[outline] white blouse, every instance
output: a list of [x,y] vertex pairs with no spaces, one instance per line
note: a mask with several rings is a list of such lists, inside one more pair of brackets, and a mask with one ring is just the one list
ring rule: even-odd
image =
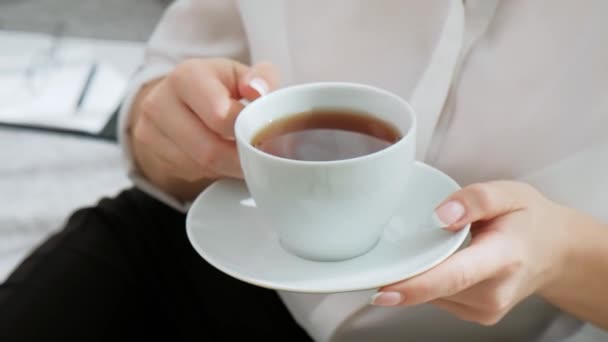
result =
[[[574,1],[420,0],[249,1],[245,0],[178,0],[168,9],[150,40],[144,64],[133,79],[130,93],[122,113],[120,132],[122,138],[131,99],[143,83],[168,73],[182,60],[193,57],[227,57],[249,64],[269,60],[280,68],[284,85],[315,81],[348,81],[365,83],[385,88],[409,100],[417,112],[420,130],[417,157],[443,170],[462,184],[495,179],[516,179],[530,183],[554,200],[587,212],[608,222],[608,40],[608,2],[601,0]],[[499,323],[491,328],[461,321],[429,305],[410,308],[381,308],[367,305],[373,290],[329,295],[279,293],[294,318],[318,341],[351,341],[557,341],[566,337],[580,326],[579,322],[535,296],[526,299]],[[132,163],[127,141],[121,138],[132,178],[139,187],[174,207],[184,209],[185,205],[160,192],[139,176]]]

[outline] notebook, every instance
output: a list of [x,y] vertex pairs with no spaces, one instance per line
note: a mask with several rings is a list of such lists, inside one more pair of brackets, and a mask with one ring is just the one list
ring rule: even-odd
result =
[[126,76],[115,70],[113,66],[97,59],[92,51],[82,44],[62,44],[50,36],[36,35],[34,39],[18,39],[12,40],[10,36],[2,35],[0,41],[1,48],[0,53],[0,123],[24,126],[35,126],[78,131],[95,134],[100,132],[108,122],[122,101],[127,85]]

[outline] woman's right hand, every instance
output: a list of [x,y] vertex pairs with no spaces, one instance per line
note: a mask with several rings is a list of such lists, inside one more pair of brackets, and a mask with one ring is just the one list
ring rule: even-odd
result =
[[238,100],[242,99],[253,100],[278,86],[278,71],[272,64],[264,63],[249,67],[229,59],[191,59],[180,64],[168,76],[149,83],[141,89],[133,104],[130,115],[128,137],[136,164],[143,176],[160,188],[181,200],[191,200],[210,182],[216,179],[225,177],[242,178],[242,173],[234,140],[234,123],[243,106]]

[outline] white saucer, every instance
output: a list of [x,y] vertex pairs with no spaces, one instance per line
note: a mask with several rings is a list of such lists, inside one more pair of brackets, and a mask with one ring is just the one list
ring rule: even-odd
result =
[[417,163],[412,178],[413,188],[400,211],[388,224],[380,241],[371,251],[357,258],[338,262],[318,262],[306,260],[290,254],[282,248],[275,233],[265,224],[248,192],[244,182],[235,180],[224,180],[214,183],[199,195],[188,212],[186,224],[188,237],[195,250],[209,263],[230,276],[261,287],[297,292],[320,293],[342,292],[371,289],[396,282],[419,274],[437,265],[458,249],[465,240],[469,231],[469,226],[455,233],[448,232],[433,225],[431,218],[434,208],[450,194],[460,188],[458,184],[442,172],[422,163]]

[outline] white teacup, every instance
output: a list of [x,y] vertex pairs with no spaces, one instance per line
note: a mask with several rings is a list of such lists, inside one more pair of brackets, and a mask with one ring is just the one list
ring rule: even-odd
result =
[[[285,88],[271,93],[251,103],[240,114],[234,126],[239,155],[246,183],[257,207],[275,230],[283,247],[295,255],[308,259],[320,261],[335,261],[349,259],[363,254],[373,248],[380,238],[384,226],[400,206],[408,187],[409,175],[414,165],[416,124],[414,111],[403,99],[389,92],[369,86],[349,83],[312,83]],[[398,129],[402,137],[399,141],[382,150],[356,158],[331,161],[304,161],[277,157],[255,148],[251,142],[258,132],[275,120],[319,108],[330,108],[364,112],[391,124]]]

